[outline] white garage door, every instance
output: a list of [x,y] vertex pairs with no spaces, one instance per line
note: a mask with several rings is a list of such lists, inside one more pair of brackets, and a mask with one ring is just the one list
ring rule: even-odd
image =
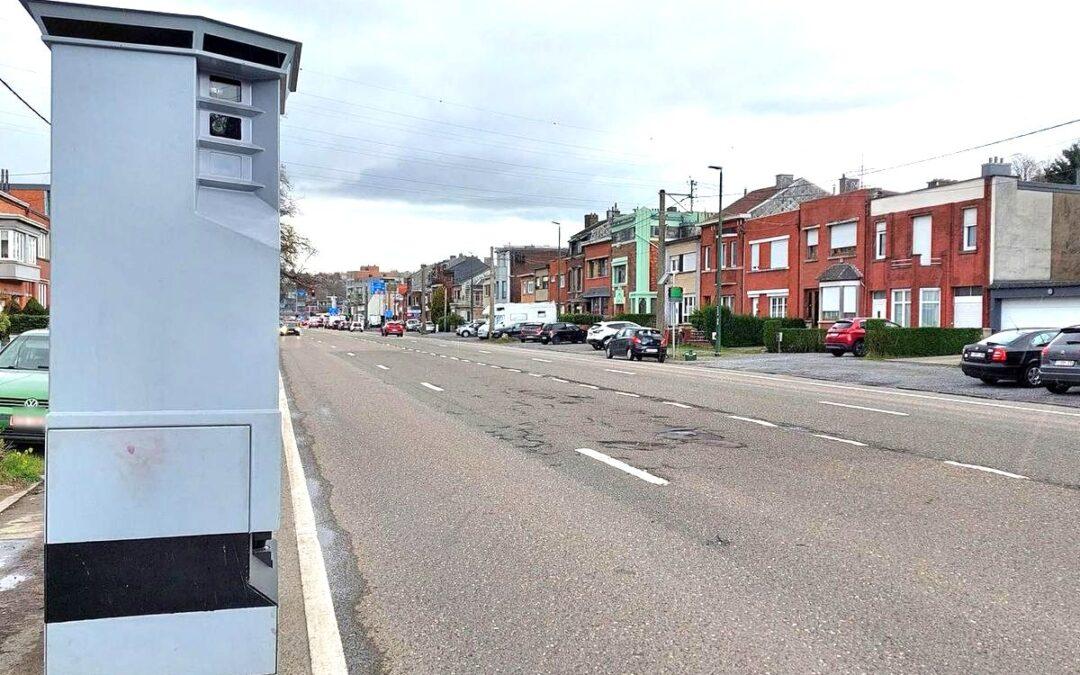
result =
[[1080,297],[1054,297],[1049,296],[1042,298],[1002,299],[1001,328],[1006,329],[1016,327],[1059,327],[1080,324]]
[[982,319],[982,303],[983,299],[981,295],[971,296],[958,296],[954,297],[954,308],[953,325],[957,328],[979,328],[983,326]]

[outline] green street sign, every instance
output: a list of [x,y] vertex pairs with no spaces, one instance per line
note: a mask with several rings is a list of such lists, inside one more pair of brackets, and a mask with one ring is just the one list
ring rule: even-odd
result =
[[683,299],[683,289],[684,288],[680,287],[673,286],[669,288],[669,299]]

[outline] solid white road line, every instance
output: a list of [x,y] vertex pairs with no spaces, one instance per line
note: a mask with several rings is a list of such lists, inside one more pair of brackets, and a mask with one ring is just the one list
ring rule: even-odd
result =
[[559,383],[567,383],[567,381],[566,380],[558,379],[560,378],[549,377],[550,380]]
[[537,358],[533,357],[531,360],[539,362],[548,363],[552,363],[552,361],[547,359]]
[[949,465],[977,470],[1015,479],[1027,480],[1029,478],[1026,476],[984,466],[957,462],[955,461],[948,460],[943,462]]
[[633,393],[628,392],[616,391],[615,394],[628,397],[640,398],[640,395]]
[[542,374],[530,372],[528,375],[534,377],[542,378],[543,376]]
[[284,387],[279,375],[279,406],[281,417],[283,447],[297,543],[300,575],[307,632],[311,672],[336,675],[348,673],[328,582],[321,546],[317,535],[313,510],[295,437]]
[[777,427],[777,425],[768,421],[745,417],[733,415],[728,415],[732,419],[753,423],[761,426],[768,427]]
[[590,389],[594,390],[598,390],[600,388],[597,386],[589,384],[579,383],[578,386],[581,387]]
[[604,370],[607,372],[620,374],[631,375],[636,375],[636,373],[629,371],[614,369],[605,368]]
[[496,369],[501,369],[501,366],[500,366],[492,364],[489,367]]
[[835,441],[852,445],[860,447],[867,447],[867,444],[860,442],[848,439],[841,438],[824,434],[813,434],[814,436],[825,439]]
[[388,370],[390,369],[386,366],[381,364],[377,364],[376,367],[382,370]]
[[688,409],[692,408],[692,406],[685,404],[677,402],[669,401],[665,401],[661,403],[663,404],[681,408]]
[[480,353],[489,354],[493,353],[492,352],[485,350],[479,350]]
[[881,409],[849,404],[827,401],[818,401],[819,404],[860,410],[865,411],[894,415],[895,416],[909,416],[909,413],[897,411]]
[[441,392],[445,390],[440,387],[434,385],[427,382],[421,382],[421,385],[425,387],[434,391]]
[[651,474],[646,471],[639,469],[607,455],[588,448],[577,448],[576,452],[597,460],[610,466],[618,469],[652,484],[659,485],[667,485],[669,481]]

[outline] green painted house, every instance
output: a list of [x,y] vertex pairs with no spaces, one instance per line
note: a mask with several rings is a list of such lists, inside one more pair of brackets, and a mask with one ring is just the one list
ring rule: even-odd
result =
[[[611,273],[612,301],[614,313],[652,313],[656,298],[656,282],[660,272],[657,263],[657,246],[659,234],[658,208],[638,207],[632,213],[617,215],[611,223]],[[666,214],[667,236],[668,241],[695,235],[700,229],[700,224],[708,215],[703,212],[682,212],[669,209]]]

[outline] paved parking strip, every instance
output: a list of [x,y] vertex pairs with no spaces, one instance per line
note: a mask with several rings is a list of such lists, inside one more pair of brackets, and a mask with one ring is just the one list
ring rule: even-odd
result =
[[[1038,478],[996,462],[964,461],[965,445],[920,453],[878,442],[879,434],[894,433],[915,447],[938,435],[943,446],[967,433],[969,446],[986,445],[1009,423],[1041,440],[1067,437],[1044,416],[1026,422],[1017,410],[998,411],[980,427],[962,419],[974,408],[940,401],[853,398],[851,404],[912,414],[901,416],[820,404],[823,389],[767,380],[729,380],[729,374],[688,377],[664,364],[626,364],[637,376],[606,372],[604,360],[552,353],[547,363],[533,361],[527,350],[487,346],[484,367],[464,360],[478,345],[419,339],[444,360],[392,348],[379,338],[344,336],[356,358],[313,342],[293,342],[283,350],[283,368],[330,500],[325,522],[332,523],[367,589],[364,601],[337,608],[361,620],[397,670],[468,669],[528,660],[544,670],[559,670],[587,653],[625,671],[661,670],[665,644],[680,644],[680,665],[689,670],[741,670],[750,662],[776,670],[922,670],[953,663],[957,670],[1063,670],[1080,658],[1080,647],[1070,637],[1079,625],[1067,590],[1077,586],[1076,491],[1062,487],[1077,461],[1066,454],[1021,459],[1042,469]],[[380,403],[368,411],[356,398],[357,390]],[[428,396],[419,382],[433,383],[444,391]],[[664,484],[637,477],[623,466],[643,472]]]

